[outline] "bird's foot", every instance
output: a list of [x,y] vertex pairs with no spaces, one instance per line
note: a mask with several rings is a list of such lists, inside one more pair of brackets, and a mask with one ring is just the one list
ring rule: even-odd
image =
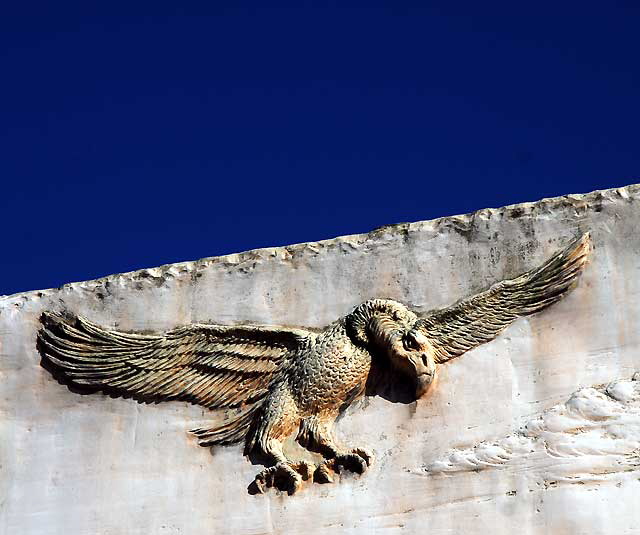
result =
[[373,461],[373,455],[369,452],[360,448],[356,448],[349,452],[336,455],[333,460],[334,461],[335,471],[340,472],[342,468],[344,468],[354,473],[363,474]]
[[326,460],[319,464],[314,473],[314,480],[321,483],[328,483],[333,482],[332,472],[340,473],[343,468],[355,473],[361,474],[373,463],[373,455],[365,449],[357,448],[345,453],[339,453],[333,457]]
[[333,461],[333,459],[329,459],[319,463],[314,473],[314,481],[320,483],[333,483],[333,470],[331,466],[329,466],[328,461]]
[[254,482],[258,492],[263,493],[269,488],[275,488],[279,490],[287,491],[290,496],[295,493],[300,487],[303,481],[307,480],[312,476],[314,467],[310,464],[304,461],[298,462],[280,462],[274,466],[265,469],[255,476]]

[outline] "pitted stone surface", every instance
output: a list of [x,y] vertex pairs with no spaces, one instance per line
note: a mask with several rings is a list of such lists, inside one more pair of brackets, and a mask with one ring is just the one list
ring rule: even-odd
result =
[[[171,265],[0,298],[0,532],[10,534],[287,533],[396,531],[442,533],[632,533],[640,527],[637,410],[637,388],[632,379],[640,365],[640,185],[558,198],[431,221],[390,226],[368,234]],[[79,397],[42,370],[34,342],[42,310],[71,310],[107,327],[123,330],[162,331],[192,322],[253,323],[321,328],[368,298],[393,298],[421,311],[443,306],[537,265],[576,235],[590,230],[595,250],[578,288],[559,304],[532,318],[520,320],[496,340],[442,366],[438,383],[426,398],[411,404],[392,403],[380,398],[368,398],[351,408],[338,425],[338,434],[345,444],[370,444],[376,461],[364,476],[344,475],[340,485],[311,486],[298,496],[248,495],[246,487],[256,470],[237,447],[203,449],[185,431],[209,420],[204,409],[181,403],[149,405],[98,395]],[[467,463],[496,465],[465,469]]]

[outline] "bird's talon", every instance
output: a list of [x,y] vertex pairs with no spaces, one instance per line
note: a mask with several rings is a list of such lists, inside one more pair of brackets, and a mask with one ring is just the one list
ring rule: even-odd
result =
[[303,461],[298,463],[281,462],[272,467],[266,468],[254,477],[254,483],[259,493],[264,493],[267,488],[275,488],[282,491],[286,491],[291,495],[295,493],[300,487],[303,481],[309,479],[313,473],[309,464]]
[[351,452],[337,455],[334,460],[335,471],[339,473],[341,466],[352,472],[360,474],[364,473],[371,463],[373,458],[373,456],[365,450],[361,449],[353,449]]
[[260,475],[257,475],[254,480],[254,482],[257,492],[261,494],[264,494],[265,490],[264,482],[263,478],[260,477]]
[[302,480],[306,481],[312,477],[314,473],[315,466],[308,462],[304,461],[300,461],[295,463],[290,464],[291,468],[301,476]]
[[319,464],[314,473],[314,481],[321,483],[333,483],[334,479],[331,473],[331,469],[326,461]]
[[361,457],[365,462],[368,468],[373,462],[374,457],[372,453],[365,449],[359,448],[355,449],[351,452]]

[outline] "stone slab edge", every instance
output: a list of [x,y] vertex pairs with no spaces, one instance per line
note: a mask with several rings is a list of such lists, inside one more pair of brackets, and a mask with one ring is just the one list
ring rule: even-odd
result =
[[151,279],[160,281],[196,273],[214,264],[222,264],[228,268],[246,269],[255,263],[270,258],[277,258],[281,260],[291,260],[304,255],[318,255],[322,250],[339,247],[350,249],[357,249],[386,236],[419,231],[434,233],[439,233],[447,229],[452,229],[461,233],[471,233],[477,220],[513,218],[549,217],[559,208],[573,207],[577,212],[593,209],[599,211],[604,203],[614,203],[620,200],[630,201],[640,199],[640,182],[623,187],[599,190],[584,194],[574,194],[542,199],[538,201],[514,204],[499,208],[486,208],[462,215],[446,216],[431,220],[386,225],[366,233],[347,235],[314,242],[306,242],[284,246],[260,248],[237,253],[169,264],[111,275],[92,280],[68,283],[56,288],[41,290],[31,290],[10,295],[0,295],[0,309],[11,302],[27,301],[33,297],[41,298],[62,290],[76,289],[90,291],[103,286],[108,282],[132,282]]

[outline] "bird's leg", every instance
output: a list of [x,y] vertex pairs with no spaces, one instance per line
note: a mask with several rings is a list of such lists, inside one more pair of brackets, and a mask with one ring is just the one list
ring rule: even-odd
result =
[[256,475],[254,482],[258,491],[262,493],[268,488],[275,488],[288,491],[289,494],[294,494],[300,487],[303,481],[311,478],[315,467],[306,461],[300,461],[296,462],[288,460],[283,451],[283,440],[292,433],[299,420],[296,406],[287,391],[276,392],[265,409],[264,416],[256,432],[255,446],[274,464]]
[[335,417],[320,418],[314,415],[302,421],[297,439],[300,443],[308,449],[322,454],[325,460],[318,465],[314,474],[314,479],[319,482],[333,482],[332,472],[339,472],[343,468],[361,475],[373,461],[373,455],[365,449],[359,448],[348,450],[339,447],[334,441],[331,430]]

